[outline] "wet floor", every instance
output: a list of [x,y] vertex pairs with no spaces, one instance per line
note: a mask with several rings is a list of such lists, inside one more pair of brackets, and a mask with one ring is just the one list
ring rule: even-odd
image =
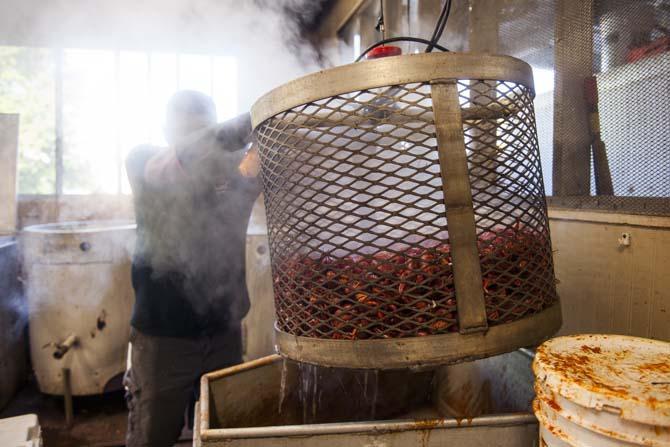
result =
[[[44,447],[111,447],[124,446],[127,420],[127,412],[122,390],[99,396],[85,397],[75,397],[73,403],[75,415],[74,424],[71,428],[67,428],[65,424],[62,398],[40,394],[34,381],[28,381],[6,408],[0,411],[0,419],[28,413],[36,413],[42,430],[43,442]],[[189,446],[193,443],[189,438],[189,433],[185,433],[178,447]]]

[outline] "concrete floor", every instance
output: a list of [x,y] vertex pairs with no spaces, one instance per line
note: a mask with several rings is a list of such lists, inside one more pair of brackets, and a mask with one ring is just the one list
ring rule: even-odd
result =
[[[0,411],[0,419],[28,413],[37,413],[45,447],[120,447],[125,445],[125,438],[127,419],[127,412],[122,390],[99,396],[85,397],[76,397],[73,402],[74,412],[74,425],[68,429],[65,424],[62,398],[39,393],[35,382],[31,380],[23,387],[6,408]],[[183,447],[192,445],[190,438],[190,433],[184,433],[181,440],[176,446]]]

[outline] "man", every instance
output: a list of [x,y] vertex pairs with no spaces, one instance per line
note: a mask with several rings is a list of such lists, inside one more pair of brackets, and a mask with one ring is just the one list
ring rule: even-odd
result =
[[131,323],[131,366],[124,380],[128,393],[129,419],[127,441],[129,447],[143,446],[160,447],[174,445],[181,431],[185,411],[193,402],[199,379],[203,373],[242,362],[240,322],[248,311],[249,303],[245,284],[244,257],[246,228],[253,203],[259,192],[256,161],[253,151],[245,157],[245,148],[250,139],[251,127],[248,113],[217,126],[214,102],[206,95],[192,91],[180,91],[172,97],[167,108],[165,133],[169,147],[161,149],[147,146],[135,148],[127,158],[126,167],[133,194],[137,224],[137,240],[132,269],[132,281],[136,297]]

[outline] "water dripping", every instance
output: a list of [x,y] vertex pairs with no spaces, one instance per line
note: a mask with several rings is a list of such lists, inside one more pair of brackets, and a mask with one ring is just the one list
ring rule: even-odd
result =
[[284,400],[285,400],[287,373],[288,366],[287,365],[287,361],[284,357],[282,360],[282,365],[280,385],[280,393],[279,398],[278,413],[281,414]]
[[369,371],[365,369],[364,376],[363,396],[365,400],[366,403],[368,399],[367,393],[369,377]]
[[307,372],[310,365],[300,364],[300,379],[301,383],[300,390],[300,398],[302,409],[302,423],[305,424],[307,423],[307,394],[309,390],[309,380],[310,378]]
[[374,373],[374,385],[372,402],[371,411],[371,420],[375,420],[376,414],[376,408],[378,396],[379,386],[379,370],[375,370]]
[[318,373],[317,367],[314,364],[312,367],[313,378],[312,376],[312,388],[311,392],[312,392],[311,398],[312,402],[312,423],[316,422],[317,407],[318,377],[317,375]]

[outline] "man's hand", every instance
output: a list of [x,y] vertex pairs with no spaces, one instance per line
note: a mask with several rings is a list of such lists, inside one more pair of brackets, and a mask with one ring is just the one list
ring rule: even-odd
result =
[[250,114],[248,112],[237,116],[222,123],[217,125],[216,138],[221,148],[225,151],[237,151],[242,149],[251,141],[252,129]]
[[254,144],[248,152],[247,152],[239,165],[239,170],[241,175],[248,178],[252,178],[257,177],[260,171],[260,161],[258,153],[257,146]]

